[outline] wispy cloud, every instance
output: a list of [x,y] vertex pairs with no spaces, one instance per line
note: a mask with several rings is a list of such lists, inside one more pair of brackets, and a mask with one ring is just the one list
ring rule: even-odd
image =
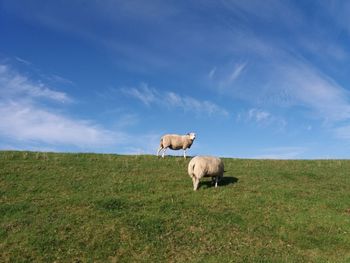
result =
[[186,96],[181,96],[173,92],[166,92],[165,98],[165,102],[174,107],[180,108],[184,110],[185,111],[192,111],[198,114],[206,114],[209,116],[213,116],[211,115],[218,114],[223,116],[227,116],[229,115],[228,111],[214,103],[210,101],[204,100],[201,101],[192,97]]
[[271,118],[271,114],[269,112],[253,108],[248,111],[248,119],[251,120],[255,121],[259,123],[261,122],[265,122],[267,121]]
[[349,92],[338,84],[330,77],[321,72],[308,63],[301,60],[296,60],[288,64],[279,64],[275,65],[280,69],[277,72],[279,77],[276,80],[275,86],[271,89],[281,89],[285,91],[294,102],[294,104],[300,104],[312,110],[327,121],[338,121],[345,120],[350,118],[350,111]]
[[135,98],[139,100],[147,106],[160,100],[161,100],[160,95],[155,89],[150,87],[146,84],[141,82],[140,87],[137,88],[133,87],[129,87],[121,88],[120,90],[125,94]]
[[283,118],[278,116],[276,116],[270,112],[269,111],[257,108],[251,108],[251,109],[243,111],[237,114],[237,121],[240,122],[244,122],[256,124],[259,126],[265,127],[269,125],[272,125],[277,128],[277,131],[283,130],[287,125],[287,121]]
[[215,67],[209,72],[208,76],[210,80],[214,83],[214,87],[218,89],[219,91],[224,92],[228,90],[232,91],[232,87],[235,85],[235,81],[242,75],[247,65],[246,61],[245,63],[236,63],[236,64],[218,68],[219,67]]
[[51,112],[33,105],[13,102],[14,103],[0,104],[0,134],[7,137],[20,141],[35,141],[53,145],[64,144],[73,145],[82,149],[87,148],[105,146],[116,142],[120,142],[124,140],[123,135],[106,130],[88,121],[73,119],[63,115]]
[[246,66],[246,63],[243,63],[236,65],[234,69],[230,75],[229,76],[229,80],[228,78],[229,83],[231,83],[238,78]]
[[218,68],[215,67],[213,68],[212,69],[209,73],[208,75],[209,79],[213,79],[214,75],[215,77],[216,69]]
[[237,114],[237,121],[253,122],[260,123],[265,123],[269,122],[272,117],[271,113],[267,111],[260,109],[254,108],[250,108],[252,109],[242,111]]
[[60,91],[54,90],[48,87],[40,81],[36,83],[25,76],[13,70],[8,66],[0,63],[0,93],[4,98],[8,98],[14,99],[20,97],[28,99],[35,99],[39,98],[48,99],[55,101],[62,102],[69,102],[73,100],[65,93]]
[[73,81],[63,77],[56,74],[53,74],[48,77],[51,81],[51,78],[54,82],[59,83],[71,85],[74,85],[74,82]]
[[[232,62],[217,64],[215,70],[210,72],[209,77],[214,82],[211,86],[225,94],[249,103],[255,107],[268,106],[273,107],[280,106],[285,108],[302,107],[310,112],[313,116],[328,122],[335,122],[350,119],[350,103],[348,91],[335,78],[340,72],[336,67],[343,67],[347,64],[336,64],[340,61],[345,62],[348,57],[347,47],[341,44],[345,42],[338,41],[341,33],[335,21],[340,19],[340,23],[349,28],[348,18],[335,16],[336,12],[345,15],[346,11],[339,12],[344,6],[344,10],[348,10],[350,5],[333,3],[330,8],[328,4],[317,5],[318,11],[312,21],[304,8],[294,2],[269,0],[263,4],[258,1],[244,1],[231,0],[222,2],[236,18],[235,28],[227,28],[227,33],[232,32],[230,41],[226,41],[232,48],[222,49],[232,61],[245,61],[247,62],[232,66]],[[273,24],[276,31],[269,31],[262,34],[256,34],[250,23],[253,21],[260,26]],[[289,42],[291,38],[296,40],[293,43]],[[324,17],[329,19],[325,23]]]
[[[126,140],[126,136],[121,132],[113,132],[98,125],[90,121],[70,117],[68,114],[63,114],[59,107],[59,103],[53,108],[44,107],[37,100],[43,100],[54,101],[61,103],[72,100],[66,93],[50,89],[44,83],[34,81],[6,65],[0,64],[0,136],[8,138],[12,141],[32,143],[37,142],[47,144],[43,147],[69,145],[77,147],[79,149],[90,149],[94,147],[100,147],[122,143]],[[56,112],[61,111],[61,113]]]
[[129,88],[120,88],[121,92],[128,96],[130,96],[141,101],[141,102],[147,106],[153,105],[152,104],[170,108],[177,108],[187,112],[187,111],[191,111],[197,114],[204,114],[210,116],[217,114],[227,117],[229,115],[228,111],[216,104],[210,101],[206,100],[199,100],[195,98],[188,96],[182,96],[174,92],[168,91],[160,91],[154,88],[148,86],[147,84],[143,83],[137,88],[133,87]]
[[223,4],[235,14],[243,18],[249,16],[259,20],[259,22],[263,22],[268,23],[277,21],[285,26],[295,26],[299,24],[301,19],[298,11],[293,4],[288,1],[268,0],[263,2],[256,0],[245,1],[235,0],[229,0],[227,1],[223,1]]
[[[63,101],[74,100],[67,94],[57,90],[52,90],[41,81],[33,81],[29,76],[25,76],[8,65],[0,65],[0,139],[4,138],[7,143],[0,144],[1,149],[33,150],[50,151],[60,151],[68,149],[74,149],[74,151],[93,151],[106,152],[115,151],[126,154],[154,154],[161,134],[148,132],[140,133],[128,133],[124,129],[139,122],[138,115],[119,111],[112,115],[117,119],[112,130],[104,127],[93,121],[70,116],[68,108],[62,109]],[[149,88],[145,83],[138,88],[123,91],[124,93],[136,98],[147,106],[160,100],[160,94],[157,90]],[[43,100],[58,102],[52,105],[39,103]]]
[[[234,98],[243,100],[253,105],[260,106],[291,108],[300,106],[312,113],[314,116],[327,122],[336,122],[350,119],[350,93],[330,76],[325,73],[310,62],[299,56],[276,47],[275,51],[271,52],[267,60],[264,52],[261,56],[257,53],[258,59],[254,62],[255,66],[248,68],[243,64],[231,73],[224,74],[214,80],[214,84],[223,94],[228,94]],[[240,74],[239,80],[235,77],[244,69],[246,74]],[[253,80],[250,76],[254,76]],[[232,83],[231,79],[235,79]]]
[[26,60],[16,56],[15,59],[19,62],[28,66],[29,65],[33,64],[32,63]]

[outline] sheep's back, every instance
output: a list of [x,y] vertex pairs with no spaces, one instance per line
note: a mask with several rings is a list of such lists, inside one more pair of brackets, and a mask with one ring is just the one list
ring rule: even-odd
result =
[[192,159],[191,162],[193,161],[194,167],[194,173],[197,175],[201,175],[205,177],[218,176],[222,176],[224,172],[224,165],[221,159],[217,158],[218,157],[204,156],[197,156]]
[[170,149],[177,150],[182,148],[183,146],[182,137],[179,135],[173,134],[163,135],[162,141],[163,147],[169,147]]

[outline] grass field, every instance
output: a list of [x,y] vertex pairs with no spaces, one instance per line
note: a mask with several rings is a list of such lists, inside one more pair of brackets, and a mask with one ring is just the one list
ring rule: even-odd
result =
[[131,156],[88,154],[68,154],[25,152],[0,152],[0,262],[350,262],[350,160],[310,160],[291,161],[224,159],[226,178],[218,188],[211,187],[209,178],[202,181],[197,192],[192,191],[192,182],[187,173],[188,160],[179,157],[157,158],[153,156]]

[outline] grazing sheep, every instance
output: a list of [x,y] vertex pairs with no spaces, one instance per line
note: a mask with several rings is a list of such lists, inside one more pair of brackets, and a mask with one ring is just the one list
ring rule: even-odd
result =
[[174,150],[184,149],[184,157],[186,160],[186,149],[191,147],[192,144],[196,137],[196,133],[189,133],[185,135],[167,134],[163,136],[162,137],[160,141],[160,146],[157,152],[157,156],[159,156],[160,151],[163,150],[162,156],[164,159],[165,152],[167,148]]
[[224,170],[224,165],[221,159],[216,157],[206,156],[197,156],[193,158],[192,158],[188,166],[188,173],[191,178],[192,178],[193,182],[193,187],[195,191],[196,191],[198,187],[199,181],[202,177],[212,177],[212,182],[214,183],[215,181],[215,187],[217,187],[219,179],[223,178]]

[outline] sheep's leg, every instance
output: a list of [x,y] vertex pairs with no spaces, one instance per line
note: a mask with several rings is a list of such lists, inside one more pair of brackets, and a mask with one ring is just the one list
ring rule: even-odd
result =
[[158,158],[160,151],[164,148],[161,147],[160,146],[157,152],[157,156]]
[[215,187],[217,187],[218,186],[219,176],[216,176],[215,179]]
[[195,192],[198,188],[199,183],[199,179],[195,177],[193,177],[193,182],[194,190]]
[[186,159],[186,150],[184,148],[184,159]]
[[163,149],[162,158],[164,158],[165,154],[167,148],[165,148]]

